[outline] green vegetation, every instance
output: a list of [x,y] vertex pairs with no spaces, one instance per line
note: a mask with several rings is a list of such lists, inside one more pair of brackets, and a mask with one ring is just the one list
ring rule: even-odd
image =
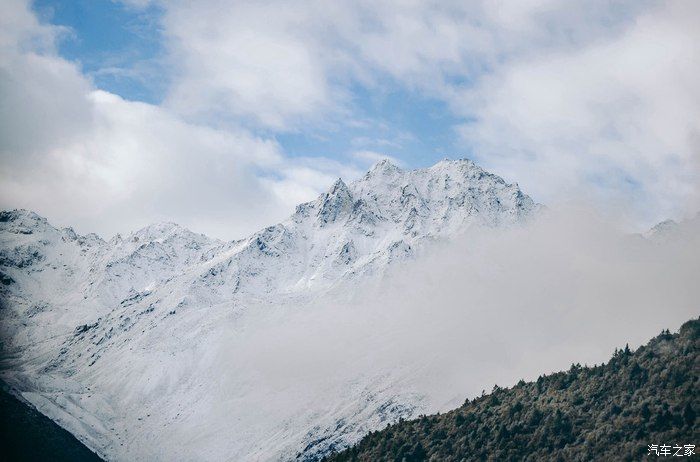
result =
[[700,411],[700,362],[698,358],[698,348],[700,341],[700,320],[693,320],[684,324],[676,335],[667,330],[634,352],[627,347],[616,352],[607,364],[587,368],[574,363],[568,371],[539,377],[537,381],[528,383],[521,381],[510,389],[495,387],[490,394],[477,398],[450,412],[397,423],[381,431],[370,433],[356,446],[328,457],[326,461],[455,461],[490,460],[559,461],[620,460],[638,461],[647,458],[649,444],[683,445],[700,443],[697,415]]

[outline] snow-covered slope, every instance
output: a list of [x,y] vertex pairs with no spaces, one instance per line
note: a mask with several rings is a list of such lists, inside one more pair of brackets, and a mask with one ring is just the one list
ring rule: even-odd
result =
[[218,295],[220,300],[230,297],[231,291],[257,297],[275,296],[327,289],[339,281],[360,275],[379,273],[392,261],[414,255],[424,241],[454,235],[472,225],[490,226],[511,225],[521,221],[537,207],[516,185],[507,184],[500,178],[486,172],[468,160],[458,161],[445,160],[428,169],[404,171],[386,161],[379,162],[362,179],[347,185],[340,179],[315,201],[299,205],[289,220],[265,229],[244,240],[232,243],[202,268],[192,289]]
[[498,227],[521,224],[539,208],[519,189],[466,160],[443,161],[427,169],[403,170],[384,160],[360,179],[347,185],[340,179],[314,201],[299,205],[291,217],[239,241],[224,242],[199,235],[171,223],[161,223],[106,241],[95,235],[80,236],[70,229],[57,229],[33,212],[20,210],[0,212],[0,250],[2,377],[23,392],[26,398],[109,460],[258,460],[313,459],[333,447],[357,440],[364,433],[420,411],[422,398],[400,387],[401,379],[381,371],[368,371],[360,376],[316,377],[291,374],[269,378],[246,361],[246,351],[254,342],[256,326],[285,320],[285,311],[329,294],[350,298],[366,284],[378,282],[392,264],[419,255],[427,243],[452,237],[473,226]]

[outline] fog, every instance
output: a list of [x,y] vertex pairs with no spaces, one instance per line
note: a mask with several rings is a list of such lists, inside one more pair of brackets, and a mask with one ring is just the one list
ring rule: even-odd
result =
[[348,392],[360,382],[376,380],[399,391],[424,397],[425,412],[452,408],[494,386],[511,386],[521,378],[532,380],[541,374],[566,369],[573,363],[592,364],[607,361],[616,347],[637,347],[666,328],[676,330],[683,322],[700,314],[698,303],[700,292],[700,220],[686,222],[676,231],[646,239],[581,207],[562,211],[545,211],[527,227],[500,231],[473,230],[450,243],[434,243],[418,259],[396,266],[377,286],[363,286],[355,282],[308,306],[252,307],[239,326],[239,331],[221,343],[228,376],[224,389],[256,388],[267,405],[311,406],[318,396]]
[[[615,348],[637,347],[667,327],[674,331],[685,321],[699,315],[700,217],[650,238],[632,234],[620,223],[599,217],[583,207],[543,212],[526,227],[501,230],[475,229],[448,242],[432,242],[413,259],[396,262],[383,277],[351,278],[323,297],[302,297],[313,302],[225,304],[178,310],[177,316],[158,324],[153,333],[105,351],[100,360],[71,377],[96,393],[86,408],[124,428],[116,436],[126,438],[121,459],[286,460],[316,441],[319,445],[348,444],[398,418],[450,409],[496,385],[506,386],[569,367],[573,363],[590,364],[608,361]],[[118,409],[104,403],[119,403]]]

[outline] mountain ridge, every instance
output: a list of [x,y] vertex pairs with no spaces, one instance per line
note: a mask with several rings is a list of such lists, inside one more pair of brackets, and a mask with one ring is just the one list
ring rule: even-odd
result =
[[[169,447],[160,428],[182,431],[195,419],[182,406],[203,409],[197,390],[217,384],[210,361],[212,347],[245,334],[248,320],[271,315],[281,306],[313,299],[348,286],[358,280],[380,281],[385,271],[399,262],[418,257],[429,243],[449,239],[471,227],[493,228],[518,226],[537,213],[539,206],[517,187],[465,160],[442,161],[426,169],[404,170],[388,162],[379,162],[356,182],[337,181],[314,200],[299,205],[289,218],[239,240],[223,241],[199,234],[173,223],[158,223],[106,240],[94,234],[82,236],[70,228],[56,229],[44,218],[26,210],[0,212],[1,325],[3,377],[40,410],[63,425],[96,452],[120,459],[147,460],[164,458],[143,445],[140,438],[162,441],[161,447]],[[295,454],[306,446],[303,458],[315,459],[329,447],[354,439],[385,421],[409,416],[421,409],[421,398],[389,387],[390,377],[369,377],[350,385],[349,402],[327,416],[301,409],[278,417],[279,439],[262,450],[254,434],[226,450],[242,458],[274,458],[273,454]],[[229,393],[242,393],[248,386],[244,383]],[[343,431],[327,433],[343,421]],[[254,424],[258,416],[240,417]]]
[[[112,266],[137,253],[146,255],[149,245],[164,256],[175,255],[175,249],[167,244],[172,241],[186,241],[192,251],[196,247],[207,248],[210,253],[189,252],[191,258],[223,257],[223,263],[206,271],[202,278],[210,278],[221,273],[235,261],[225,259],[227,253],[239,255],[245,252],[261,258],[286,254],[296,246],[304,246],[310,233],[323,237],[323,229],[337,228],[324,242],[312,242],[302,250],[316,251],[296,263],[301,266],[299,280],[290,286],[311,285],[336,270],[330,279],[336,280],[349,274],[371,271],[366,265],[376,260],[389,260],[394,256],[413,253],[412,243],[429,238],[445,237],[471,226],[496,226],[518,224],[539,207],[515,185],[508,184],[499,177],[487,173],[470,161],[442,161],[430,168],[404,171],[387,161],[380,161],[360,179],[348,185],[340,179],[316,199],[299,205],[289,218],[242,239],[224,242],[167,222],[148,225],[125,236],[118,234],[108,240],[93,234],[79,236],[70,228],[54,229],[46,219],[28,211],[4,211],[2,221],[16,226],[5,226],[3,230],[11,233],[18,226],[27,232],[32,224],[44,231],[50,228],[66,235],[68,239],[97,245],[109,243],[112,260]],[[323,261],[335,261],[335,268],[326,267],[319,273],[311,270]],[[245,285],[245,281],[239,281],[238,287]]]
[[[43,413],[60,423],[97,453],[119,460],[163,460],[177,458],[220,460],[223,454],[236,459],[278,460],[282,459],[317,460],[331,449],[344,447],[389,422],[424,412],[429,397],[403,385],[403,371],[370,370],[334,381],[303,382],[291,371],[291,382],[269,380],[256,364],[247,363],[249,336],[264,354],[268,340],[254,338],[255,326],[272,322],[314,299],[336,304],[371,284],[381,285],[387,269],[420,256],[433,243],[446,242],[471,229],[490,230],[521,226],[539,213],[540,207],[517,187],[467,161],[443,161],[426,169],[404,170],[388,162],[380,162],[355,182],[337,181],[315,199],[299,205],[290,217],[239,240],[216,240],[171,223],[158,223],[106,240],[94,235],[80,236],[70,228],[56,229],[45,219],[29,211],[0,212],[0,324],[2,377]],[[196,422],[210,421],[210,433],[202,434]],[[235,419],[219,409],[235,409]],[[221,361],[236,365],[234,375]]]

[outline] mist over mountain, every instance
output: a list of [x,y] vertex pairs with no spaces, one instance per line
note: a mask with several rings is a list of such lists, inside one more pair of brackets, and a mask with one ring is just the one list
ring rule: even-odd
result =
[[[169,442],[191,440],[201,422],[210,421],[218,409],[230,409],[213,398],[230,370],[212,364],[212,355],[220,353],[220,345],[231,338],[244,337],[248,325],[297,303],[302,305],[330,291],[351,298],[350,281],[380,278],[392,263],[416,257],[428,242],[448,238],[470,227],[498,227],[522,224],[538,207],[517,187],[467,161],[443,161],[428,169],[404,171],[386,161],[379,162],[365,176],[348,186],[340,179],[314,202],[301,204],[289,219],[240,241],[223,242],[198,235],[172,223],[161,223],[106,241],[95,235],[80,236],[70,229],[55,229],[43,217],[21,210],[1,212],[0,262],[3,284],[2,338],[8,378],[42,411],[57,420],[106,458],[167,459],[170,451],[183,450]],[[213,460],[225,452],[242,457],[265,457],[297,450],[300,443],[313,438],[312,415],[283,415],[276,419],[260,419],[259,410],[248,416],[240,409],[235,420],[245,427],[234,442],[225,436],[236,429],[225,415],[202,436]],[[361,400],[353,410],[338,409],[336,419],[349,418],[359,423],[353,434],[413,411],[417,399],[396,400],[395,391],[388,389],[385,397]],[[375,394],[372,375],[367,383],[360,381],[350,396]],[[270,430],[270,420],[278,422],[279,440],[264,446],[260,441]],[[236,384],[227,399],[243,398],[251,383]],[[203,458],[202,445],[190,444],[185,449],[194,458]],[[137,441],[162,441],[153,447]],[[330,394],[322,404],[333,401]]]
[[700,385],[697,374],[700,345],[700,320],[696,319],[683,324],[677,334],[665,331],[634,352],[627,346],[616,351],[608,363],[590,367],[572,364],[568,371],[542,376],[529,383],[521,381],[509,390],[495,386],[490,394],[466,401],[462,406],[444,415],[422,416],[416,420],[396,424],[364,438],[357,446],[324,460],[333,461],[516,460],[567,460],[571,461],[604,460],[636,461],[649,456],[689,457],[693,455],[700,433],[697,423],[697,411],[700,407]]
[[314,201],[299,205],[291,218],[240,240],[225,242],[197,234],[172,223],[159,223],[110,240],[56,228],[35,213],[19,210],[0,212],[0,248],[2,375],[22,396],[104,458],[111,460],[316,460],[400,419],[451,408],[496,382],[506,384],[572,363],[603,361],[622,338],[639,343],[664,327],[674,328],[697,313],[700,248],[696,221],[677,224],[683,231],[662,239],[629,234],[583,210],[546,211],[517,187],[465,160],[445,160],[427,169],[403,170],[383,160],[354,183],[336,182]]

